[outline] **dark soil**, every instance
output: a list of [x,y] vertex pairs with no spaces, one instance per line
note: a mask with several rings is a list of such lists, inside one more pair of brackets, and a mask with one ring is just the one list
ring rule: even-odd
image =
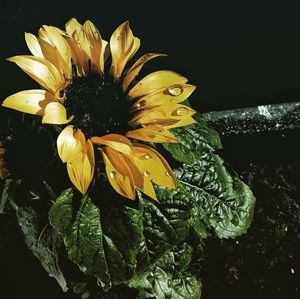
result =
[[298,145],[295,141],[299,132],[294,131],[283,135],[276,135],[233,137],[225,139],[225,159],[242,177],[252,188],[257,200],[253,222],[247,234],[233,240],[208,239],[206,242],[203,278],[203,299],[235,298],[276,299],[293,299],[300,298],[300,258],[299,254],[300,246],[300,165],[296,150]]

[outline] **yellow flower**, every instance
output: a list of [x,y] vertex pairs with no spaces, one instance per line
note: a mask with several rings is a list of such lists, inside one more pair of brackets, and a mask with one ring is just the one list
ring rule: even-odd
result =
[[6,166],[6,164],[4,158],[6,150],[5,147],[4,147],[2,142],[0,140],[0,179],[2,180],[6,178],[8,176],[9,172]]
[[[153,148],[143,143],[176,143],[177,141],[169,129],[195,123],[192,117],[195,111],[182,103],[194,92],[195,86],[188,84],[186,78],[172,71],[162,70],[151,73],[138,82],[134,82],[145,63],[154,58],[166,55],[155,53],[145,54],[126,70],[127,63],[140,47],[140,40],[133,35],[128,21],[120,25],[111,36],[109,43],[103,39],[99,31],[89,19],[82,26],[74,17],[66,23],[65,31],[51,26],[41,26],[37,36],[25,32],[25,40],[32,55],[13,56],[7,60],[15,63],[38,83],[44,89],[35,89],[18,92],[6,98],[2,105],[22,112],[40,115],[44,124],[64,125],[73,122],[63,129],[57,140],[57,147],[60,158],[66,164],[70,180],[83,195],[87,190],[93,178],[95,163],[94,146],[100,151],[104,162],[109,182],[116,191],[127,198],[134,199],[137,188],[155,200],[156,198],[153,183],[169,188],[176,188],[175,176],[165,159]],[[132,143],[128,138],[134,139]],[[144,142],[139,144],[137,140]]]

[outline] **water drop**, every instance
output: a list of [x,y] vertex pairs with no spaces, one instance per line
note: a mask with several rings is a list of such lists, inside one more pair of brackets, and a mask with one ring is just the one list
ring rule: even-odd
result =
[[182,116],[187,114],[188,112],[188,108],[182,107],[177,109],[176,108],[175,114],[179,116]]
[[117,172],[115,171],[111,171],[110,174],[109,174],[112,179],[116,179],[117,175]]
[[170,177],[170,174],[167,170],[165,174],[167,177]]
[[146,105],[146,101],[144,100],[141,101],[135,104],[135,108],[140,108]]
[[184,90],[182,86],[178,85],[174,85],[172,86],[168,88],[167,87],[167,91],[168,91],[170,95],[174,96],[178,96],[182,94]]
[[147,171],[144,171],[143,174],[145,177],[149,177],[150,175],[151,174]]
[[147,160],[151,160],[153,158],[150,154],[146,153],[147,154],[144,154],[143,158]]

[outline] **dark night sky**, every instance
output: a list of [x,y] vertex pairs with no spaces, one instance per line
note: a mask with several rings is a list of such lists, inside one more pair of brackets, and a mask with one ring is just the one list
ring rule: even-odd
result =
[[107,1],[81,2],[86,4],[74,4],[64,1],[40,1],[38,5],[29,4],[24,1],[11,3],[4,0],[1,4],[0,20],[2,29],[0,54],[1,62],[1,97],[3,98],[13,92],[33,86],[32,80],[4,59],[10,56],[27,53],[24,37],[24,31],[35,33],[42,24],[62,26],[72,15],[82,22],[88,18],[96,24],[105,39],[109,39],[111,33],[122,21],[130,20],[134,33],[141,38],[142,44],[139,54],[153,51],[166,53],[170,56],[152,63],[153,69],[168,68],[186,75],[198,88],[191,98],[192,104],[200,111],[238,107],[252,106],[257,104],[285,102],[298,100],[300,95],[300,23],[299,10],[296,6],[284,1],[273,2],[269,1],[260,1],[265,4],[256,4],[252,1],[245,1],[241,4],[231,4],[227,1],[198,1],[197,6],[187,1],[178,4],[166,1],[155,2]]

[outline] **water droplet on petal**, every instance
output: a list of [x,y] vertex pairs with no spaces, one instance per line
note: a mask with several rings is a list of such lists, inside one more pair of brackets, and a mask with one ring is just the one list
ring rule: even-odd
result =
[[144,100],[141,101],[135,104],[135,108],[140,108],[146,105],[146,101]]
[[167,91],[168,91],[170,95],[174,96],[178,96],[182,94],[184,90],[182,86],[178,85],[174,85],[172,86],[168,88],[167,87]]
[[111,171],[109,174],[112,179],[115,179],[117,176],[117,172],[115,171]]
[[150,175],[151,174],[147,171],[144,171],[143,174],[145,177],[149,177]]
[[187,114],[188,112],[188,108],[182,107],[177,109],[176,108],[175,114],[179,116],[182,116]]
[[170,177],[170,174],[167,170],[165,174],[167,177]]
[[151,160],[153,158],[150,154],[146,153],[148,154],[144,154],[143,158],[147,160]]

